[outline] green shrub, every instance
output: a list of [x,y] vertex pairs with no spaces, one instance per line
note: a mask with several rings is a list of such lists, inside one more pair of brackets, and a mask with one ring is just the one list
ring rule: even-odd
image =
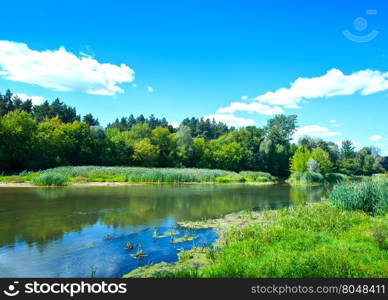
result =
[[44,173],[32,179],[32,183],[37,185],[56,186],[61,186],[65,185],[69,182],[69,178],[65,175],[59,173],[51,172],[44,172]]
[[329,199],[336,207],[347,210],[362,210],[365,212],[373,215],[379,213],[385,213],[388,209],[388,195],[387,190],[383,183],[375,180],[367,180],[360,182],[349,182],[336,184],[330,194]]
[[310,172],[306,172],[302,173],[292,173],[287,182],[291,184],[296,184],[309,185],[322,183],[324,182],[324,178],[320,173]]
[[264,172],[248,171],[243,171],[238,174],[243,177],[245,181],[252,182],[272,182],[277,180],[277,178],[269,173]]
[[329,183],[333,183],[331,184],[342,182],[346,180],[347,180],[348,176],[344,174],[340,173],[329,173],[325,175],[324,180]]

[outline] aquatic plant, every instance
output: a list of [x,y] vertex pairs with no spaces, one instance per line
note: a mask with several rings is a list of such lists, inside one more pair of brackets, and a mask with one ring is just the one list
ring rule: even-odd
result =
[[124,247],[125,250],[133,250],[134,248],[134,246],[129,242],[128,241]]
[[145,255],[146,257],[146,255],[142,249],[141,246],[139,246],[137,252],[133,254],[131,254],[132,257],[136,259],[140,259],[144,257]]

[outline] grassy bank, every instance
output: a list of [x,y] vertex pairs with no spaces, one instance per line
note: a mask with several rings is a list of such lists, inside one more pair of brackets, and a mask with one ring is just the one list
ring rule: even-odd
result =
[[126,275],[126,277],[207,277],[253,277],[257,278],[266,277],[304,278],[319,277],[385,277],[388,272],[388,246],[387,242],[388,216],[373,217],[363,212],[357,211],[345,211],[334,207],[326,203],[321,203],[267,212],[262,214],[260,223],[252,222],[243,227],[232,227],[223,236],[223,245],[218,251],[212,250],[197,267],[190,267],[187,257],[198,258],[191,253],[182,255],[186,259],[168,267],[164,263],[136,270]]
[[360,277],[385,277],[388,272],[388,188],[384,180],[370,180],[358,183],[347,182],[335,185],[327,201],[301,206],[296,206],[284,209],[260,212],[243,212],[229,215],[224,218],[203,222],[193,222],[181,223],[180,226],[196,228],[209,227],[226,229],[217,243],[218,251],[213,248],[202,251],[208,253],[205,260],[193,267],[188,261],[191,256],[194,260],[198,259],[195,253],[182,253],[183,260],[167,267],[164,263],[136,270],[126,275],[138,277],[227,277],[231,278],[242,277],[282,277],[286,278],[339,277],[347,278]]
[[95,182],[150,183],[211,183],[230,183],[245,182],[261,184],[270,183],[275,183],[278,179],[266,172],[258,172],[246,171],[238,173],[229,171],[212,169],[174,168],[154,168],[132,167],[112,167],[84,166],[74,167],[71,166],[67,167],[60,167],[37,172],[23,172],[18,175],[8,176],[0,176],[0,182],[7,183],[31,183],[37,185],[49,185],[60,186],[70,184],[78,184]]
[[344,182],[360,182],[373,178],[388,179],[388,173],[384,174],[375,174],[370,176],[347,175],[340,173],[332,173],[322,174],[314,172],[308,172],[298,173],[293,173],[292,175],[285,181],[291,185],[295,185],[310,186],[326,184],[334,184]]

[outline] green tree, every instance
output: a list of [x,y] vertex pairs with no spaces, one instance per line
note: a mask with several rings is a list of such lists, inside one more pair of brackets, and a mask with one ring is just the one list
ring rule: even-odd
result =
[[82,120],[84,122],[90,126],[99,126],[99,122],[98,119],[95,119],[92,114],[88,113],[90,114],[85,115]]
[[322,148],[318,147],[313,150],[311,154],[311,157],[318,163],[321,173],[324,174],[331,172],[333,167],[332,163],[330,160],[329,153],[323,150]]
[[155,166],[157,162],[159,154],[159,150],[158,147],[152,144],[149,138],[145,138],[136,142],[134,145],[132,158],[135,164],[140,166],[151,167]]
[[0,119],[0,168],[7,171],[14,170],[21,170],[30,168],[31,164],[34,160],[33,155],[35,147],[37,124],[31,115],[22,111],[16,110],[10,112]]
[[296,151],[291,160],[291,164],[290,169],[292,173],[302,173],[307,171],[307,163],[311,155],[310,151],[305,147],[303,146],[299,146]]

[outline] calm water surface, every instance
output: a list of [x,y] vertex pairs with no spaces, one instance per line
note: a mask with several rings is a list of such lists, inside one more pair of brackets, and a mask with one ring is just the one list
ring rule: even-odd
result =
[[[94,272],[96,277],[118,277],[139,266],[163,261],[170,262],[177,260],[177,253],[183,249],[189,249],[194,246],[205,246],[211,244],[217,236],[211,228],[189,232],[176,226],[176,221],[189,220],[198,220],[217,217],[245,209],[274,209],[300,203],[319,201],[324,192],[323,188],[305,188],[282,185],[259,186],[239,184],[226,185],[194,184],[192,185],[142,185],[103,187],[24,188],[8,188],[0,187],[0,277],[90,277]],[[154,239],[152,233],[162,234],[171,229],[178,231],[178,238],[187,234],[197,237],[194,241],[172,244],[169,237]],[[128,251],[123,248],[127,242],[140,246],[147,256],[139,260],[129,255],[137,250]],[[111,238],[106,238],[107,233]]]

